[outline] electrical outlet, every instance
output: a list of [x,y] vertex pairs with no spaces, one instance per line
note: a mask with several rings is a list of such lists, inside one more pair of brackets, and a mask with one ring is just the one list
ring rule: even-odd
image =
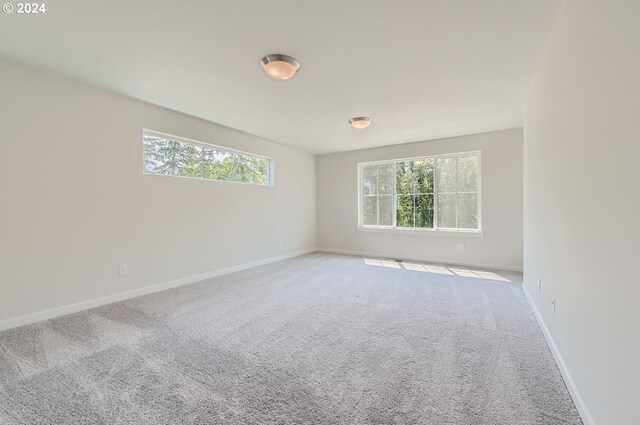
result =
[[537,282],[537,286],[538,292],[541,292],[541,279],[542,278],[538,277]]
[[283,245],[283,242],[280,238],[277,242],[277,246],[280,247],[284,246]]
[[459,243],[458,245],[458,249],[459,251],[463,251],[465,250],[465,246],[464,243]]
[[344,241],[344,236],[345,235],[341,234],[339,236],[340,241]]
[[128,265],[124,263],[118,265],[118,275],[122,276],[123,275],[127,275],[128,273]]

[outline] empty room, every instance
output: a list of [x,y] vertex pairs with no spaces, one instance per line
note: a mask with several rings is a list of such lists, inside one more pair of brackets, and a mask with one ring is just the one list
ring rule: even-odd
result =
[[640,179],[638,129],[640,113],[640,2],[636,0],[153,0],[57,0],[28,3],[4,0],[0,17],[0,425],[111,424],[640,425],[640,248]]

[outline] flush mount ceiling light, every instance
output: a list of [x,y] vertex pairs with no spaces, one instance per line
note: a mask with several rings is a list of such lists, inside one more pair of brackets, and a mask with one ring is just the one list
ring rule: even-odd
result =
[[356,117],[349,120],[349,123],[353,128],[358,129],[364,129],[368,127],[371,123],[372,119],[369,117]]
[[293,77],[297,73],[300,68],[300,63],[292,57],[281,54],[272,54],[264,57],[260,62],[261,67],[268,76],[277,80],[287,80]]

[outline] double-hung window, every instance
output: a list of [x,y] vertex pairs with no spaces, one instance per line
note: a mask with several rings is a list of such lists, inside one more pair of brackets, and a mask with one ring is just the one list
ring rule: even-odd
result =
[[475,152],[383,161],[359,164],[359,227],[364,228],[419,229],[479,231],[481,227],[480,216],[480,152]]

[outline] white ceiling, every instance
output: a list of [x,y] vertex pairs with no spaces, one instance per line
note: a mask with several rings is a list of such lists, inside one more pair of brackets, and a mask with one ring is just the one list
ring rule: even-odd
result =
[[[555,0],[120,0],[59,0],[46,2],[47,14],[38,16],[0,15],[0,56],[59,72],[136,98],[316,153],[342,151],[522,126],[522,106],[535,66],[561,1]],[[291,80],[282,82],[269,79],[260,69],[259,59],[270,53],[285,53],[301,61],[301,72]],[[362,132],[349,127],[348,118],[361,115],[374,117],[372,126]]]

